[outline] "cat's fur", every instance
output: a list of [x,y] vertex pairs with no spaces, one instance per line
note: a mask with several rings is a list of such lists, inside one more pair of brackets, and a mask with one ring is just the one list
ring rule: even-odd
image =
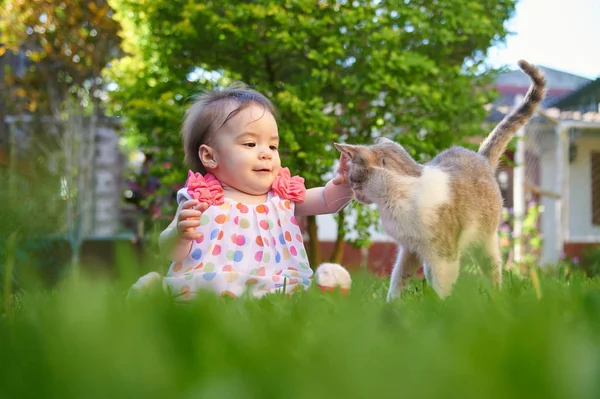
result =
[[528,92],[521,104],[501,121],[483,142],[477,152],[460,147],[453,147],[442,152],[429,162],[420,165],[398,144],[386,138],[378,138],[375,144],[371,146],[335,144],[336,148],[351,158],[349,179],[357,200],[366,204],[376,204],[379,209],[384,230],[399,243],[399,253],[392,272],[388,297],[388,301],[399,296],[405,282],[422,264],[427,281],[441,298],[448,297],[459,274],[459,261],[466,248],[478,247],[483,255],[479,260],[483,271],[499,288],[502,278],[502,262],[497,233],[501,219],[502,197],[494,173],[500,158],[516,131],[528,122],[544,98],[546,83],[542,72],[537,68],[521,60],[518,65],[533,80]]

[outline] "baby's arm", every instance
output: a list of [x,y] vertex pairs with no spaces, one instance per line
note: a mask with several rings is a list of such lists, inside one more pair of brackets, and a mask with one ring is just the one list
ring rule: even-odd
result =
[[200,226],[200,218],[202,214],[207,208],[209,204],[201,203],[197,200],[188,200],[181,202],[173,220],[165,230],[160,234],[159,241],[159,246],[161,253],[166,255],[172,261],[178,261],[184,259],[190,251],[192,242],[195,239],[200,238],[201,234],[196,232],[196,227]]
[[307,189],[304,202],[296,203],[295,216],[315,215],[336,213],[347,205],[353,197],[353,192],[348,184],[337,184],[332,179],[323,187]]
[[350,160],[346,155],[342,154],[340,158],[340,163],[336,173],[336,176],[323,187],[307,189],[304,202],[296,204],[295,213],[296,216],[314,215],[336,213],[345,207],[353,197],[353,193],[348,178],[349,164]]

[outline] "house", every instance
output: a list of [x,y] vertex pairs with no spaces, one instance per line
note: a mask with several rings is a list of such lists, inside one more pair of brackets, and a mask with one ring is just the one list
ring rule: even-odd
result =
[[[123,156],[120,152],[118,144],[119,137],[117,132],[119,128],[119,124],[107,118],[102,118],[96,128],[93,147],[94,151],[91,182],[91,194],[82,204],[81,221],[84,237],[89,238],[101,238],[112,237],[121,232],[122,193],[124,188],[123,167]],[[32,118],[27,115],[17,116],[6,116],[4,120],[4,127],[8,134],[0,139],[0,168],[7,170],[12,167],[20,185],[26,184],[29,175],[34,172],[30,162],[32,146],[29,139],[29,132]],[[48,159],[49,167],[56,167],[64,155],[60,151],[50,155]],[[14,165],[11,166],[11,154],[14,154]],[[51,121],[47,121],[46,126],[50,126]],[[54,131],[47,134],[59,134]]]
[[[541,204],[541,212],[538,228],[543,241],[539,262],[543,264],[555,264],[563,256],[575,257],[581,255],[583,249],[591,245],[600,244],[600,144],[600,80],[594,81],[543,67],[548,83],[548,94],[539,113],[519,133],[523,140],[516,140],[516,149],[507,151],[508,162],[500,166],[497,172],[498,181],[505,201],[505,206],[515,214],[513,235],[520,236],[522,226],[520,220],[524,217],[528,203]],[[526,93],[529,83],[525,74],[519,82],[514,72],[510,72],[505,76],[499,76],[497,87],[501,95],[499,102],[493,107],[486,122],[496,124],[512,109],[510,97],[513,103]],[[517,244],[513,249],[515,260],[520,261],[523,255],[521,246]]]
[[[89,144],[83,139],[89,132],[89,118],[82,118],[76,128],[77,142],[90,147],[84,147],[92,151],[91,181],[85,184],[90,186],[91,194],[85,198],[81,206],[81,229],[85,238],[102,238],[113,237],[122,231],[122,214],[125,210],[121,204],[124,181],[123,174],[124,160],[119,147],[119,135],[120,123],[101,114],[96,124],[93,138]],[[31,131],[40,131],[40,126],[44,126],[45,134],[56,137],[56,143],[60,143],[63,134],[50,116],[36,116],[28,114],[12,115],[8,105],[12,99],[0,95],[0,171],[15,177],[19,184],[26,185],[34,173],[31,160],[37,155],[31,151],[38,150],[32,141],[34,139]],[[0,56],[0,83],[5,78],[6,70],[12,70],[18,78],[23,76],[32,63],[23,52],[14,53],[9,51]],[[59,144],[57,149],[54,145],[51,150],[45,150],[48,163],[48,168],[57,172],[65,155],[63,145]],[[57,192],[57,197],[61,194]]]
[[[129,243],[136,231],[125,223],[135,217],[121,201],[125,187],[124,170],[124,158],[120,151],[119,138],[120,121],[107,117],[101,113],[94,124],[95,128],[90,136],[90,118],[77,113],[71,113],[66,128],[59,128],[54,118],[49,115],[31,114],[24,112],[15,112],[10,106],[14,100],[5,93],[0,96],[0,180],[5,181],[5,193],[29,193],[46,171],[62,178],[53,193],[47,193],[58,200],[46,202],[43,209],[53,215],[64,215],[53,228],[53,234],[45,237],[29,237],[23,238],[27,245],[37,250],[28,252],[31,264],[42,265],[44,278],[54,282],[58,271],[70,261],[72,245],[81,239],[80,260],[85,267],[114,264],[117,240]],[[23,53],[6,52],[0,58],[0,85],[8,68],[21,78],[31,63]],[[80,164],[89,165],[89,175],[78,174]],[[67,198],[68,190],[76,191],[78,195]],[[40,158],[46,160],[46,165],[37,163]],[[50,184],[45,190],[53,190]]]
[[[505,199],[505,205],[513,211],[516,219],[513,234],[519,237],[521,229],[519,220],[524,215],[527,203],[532,202],[542,205],[538,228],[543,241],[540,257],[540,264],[555,264],[562,256],[579,257],[585,247],[600,244],[600,154],[600,118],[599,114],[600,92],[600,80],[593,81],[546,68],[542,68],[546,74],[548,83],[548,94],[540,112],[530,121],[520,134],[524,139],[517,142],[515,151],[507,151],[507,160],[515,162],[502,165],[498,171],[498,181]],[[495,124],[510,111],[510,95],[514,101],[527,92],[528,82],[507,84],[507,79],[499,79],[498,89],[502,99],[496,103],[487,121]],[[521,246],[514,247],[514,256],[517,261],[523,256]]]
[[[547,228],[543,234],[548,246],[544,251],[544,259],[548,261],[556,261],[557,252],[562,252],[571,257],[580,256],[584,248],[600,245],[600,78],[549,104],[549,108],[544,115],[554,127],[554,146],[543,151],[544,162],[549,168],[545,182],[546,186],[560,194],[561,199],[553,214],[545,212],[542,221]],[[553,170],[556,176],[551,178]]]

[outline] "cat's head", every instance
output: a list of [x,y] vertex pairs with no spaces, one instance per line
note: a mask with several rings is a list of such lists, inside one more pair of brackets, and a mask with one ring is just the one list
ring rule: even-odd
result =
[[336,148],[350,159],[349,181],[356,198],[360,202],[365,204],[380,203],[385,196],[387,185],[394,176],[420,177],[421,167],[408,153],[402,146],[384,137],[379,137],[373,145],[355,145],[334,143]]

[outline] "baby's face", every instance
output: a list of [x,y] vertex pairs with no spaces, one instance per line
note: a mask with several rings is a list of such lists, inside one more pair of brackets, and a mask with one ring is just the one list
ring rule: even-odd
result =
[[281,167],[278,149],[279,143],[278,128],[275,119],[271,113],[259,105],[252,104],[242,110],[228,121],[217,133],[214,145],[215,155],[218,167],[212,172],[224,186],[249,195],[264,195],[270,190],[271,186]]

